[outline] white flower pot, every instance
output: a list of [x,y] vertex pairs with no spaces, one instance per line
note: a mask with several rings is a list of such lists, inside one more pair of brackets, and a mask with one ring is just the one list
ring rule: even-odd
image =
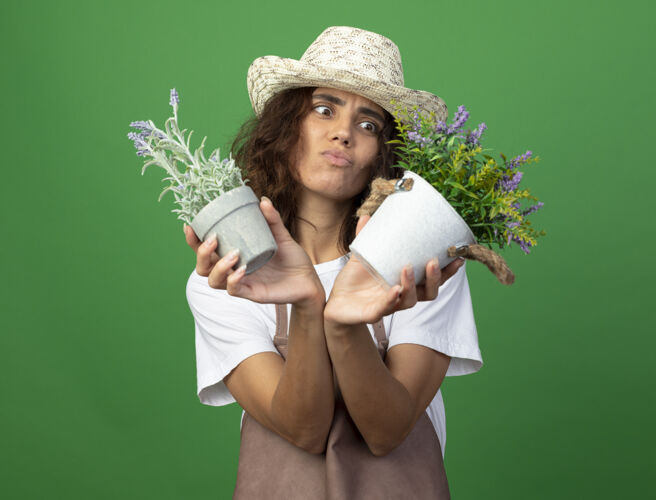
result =
[[447,249],[451,246],[459,246],[476,243],[475,238],[469,227],[456,211],[436,189],[421,177],[411,171],[406,171],[403,178],[413,178],[414,184],[410,191],[396,191],[387,197],[349,247],[351,251],[369,270],[382,283],[392,286],[399,284],[402,270],[408,264],[413,265],[416,283],[424,281],[426,264],[434,257],[438,257],[441,269],[456,258],[447,256]]
[[235,267],[246,265],[246,275],[258,269],[271,259],[277,250],[277,245],[269,227],[259,207],[259,201],[250,187],[246,186],[241,186],[225,193],[202,208],[190,224],[198,237],[203,241],[209,239],[212,234],[216,235],[218,242],[217,253],[221,258],[234,249],[240,249],[240,258]]

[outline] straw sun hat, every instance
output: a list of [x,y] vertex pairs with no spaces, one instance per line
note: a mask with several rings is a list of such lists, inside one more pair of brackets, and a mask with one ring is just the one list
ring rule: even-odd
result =
[[247,83],[249,95],[255,114],[259,116],[270,98],[282,90],[301,87],[328,87],[344,90],[366,97],[392,114],[394,109],[390,102],[393,98],[402,106],[411,108],[416,105],[425,112],[434,112],[439,120],[447,121],[447,107],[441,98],[429,92],[405,88],[400,52],[398,48],[390,39],[375,33],[351,27],[329,27],[311,44],[299,60],[270,56],[260,57],[253,62],[248,70]]

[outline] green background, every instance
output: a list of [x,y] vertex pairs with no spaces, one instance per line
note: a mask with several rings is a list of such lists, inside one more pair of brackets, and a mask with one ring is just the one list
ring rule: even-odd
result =
[[353,25],[389,36],[401,48],[407,85],[439,94],[453,112],[462,103],[471,111],[470,124],[488,123],[484,144],[512,156],[531,149],[542,161],[525,167],[524,182],[545,205],[532,220],[548,233],[528,257],[515,248],[504,254],[518,277],[513,287],[502,287],[481,264],[467,266],[485,367],[476,375],[447,379],[443,386],[447,415],[446,464],[453,498],[638,498],[649,493],[647,474],[655,469],[653,352],[656,347],[650,322],[654,292],[652,200],[654,193],[654,10],[648,1],[523,1],[273,2],[50,2],[4,1],[0,7],[2,143],[2,253],[0,421],[0,495],[4,498],[230,498],[237,467],[240,407],[201,406],[196,395],[194,327],[184,288],[195,263],[169,198],[155,202],[163,186],[159,168],[140,175],[141,162],[126,136],[130,120],[151,119],[161,126],[169,114],[169,88],[180,91],[180,125],[208,138],[208,149],[226,145],[251,112],[244,78],[251,60],[266,54],[295,58],[329,25]]

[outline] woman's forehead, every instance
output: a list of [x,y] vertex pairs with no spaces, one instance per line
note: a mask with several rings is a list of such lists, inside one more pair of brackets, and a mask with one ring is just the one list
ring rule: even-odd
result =
[[367,106],[383,114],[384,112],[383,108],[366,97],[353,93],[344,90],[326,87],[318,87],[313,92],[313,96],[318,95],[327,95],[332,96],[347,102],[355,100],[362,106]]

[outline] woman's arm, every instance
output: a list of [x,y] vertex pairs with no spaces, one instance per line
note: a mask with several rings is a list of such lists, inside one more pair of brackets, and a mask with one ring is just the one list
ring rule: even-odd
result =
[[[343,397],[350,414],[372,452],[377,455],[386,454],[400,444],[411,430],[438,390],[449,366],[450,358],[436,350],[413,344],[400,344],[390,349],[383,364],[365,323],[373,323],[392,312],[413,307],[418,300],[431,300],[437,297],[439,287],[457,271],[464,261],[456,260],[441,270],[437,261],[427,264],[425,285],[417,287],[414,282],[414,274],[410,268],[404,272],[400,285],[387,290],[383,289],[356,258],[352,257],[337,278],[324,312],[324,325],[328,349]],[[362,221],[358,224],[359,230],[367,221]]]
[[244,360],[224,378],[224,383],[240,406],[264,426],[296,445],[313,453],[319,453],[324,449],[334,410],[334,382],[323,329],[323,311],[325,304],[325,292],[308,257],[285,229],[278,213],[267,199],[261,203],[261,209],[270,226],[279,249],[272,260],[253,274],[245,276],[243,270],[231,270],[237,260],[236,254],[219,259],[215,253],[216,241],[202,245],[189,227],[185,231],[187,242],[197,253],[197,274],[207,277],[211,288],[226,289],[229,294],[262,303],[292,303],[289,327],[288,351],[286,363],[277,353],[267,352],[259,353]]
[[372,340],[368,329],[364,324],[344,325],[326,321],[326,336],[330,355],[344,400],[351,416],[373,454],[379,456],[387,454],[402,442],[414,427],[418,419],[433,399],[443,380],[450,362],[450,357],[426,347],[413,344],[400,344],[391,348],[383,362]]
[[277,354],[269,352],[257,354],[243,361],[224,379],[225,384],[242,408],[263,425],[299,447],[311,453],[320,453],[324,450],[333,415],[334,405],[334,386],[332,370],[326,347],[322,314],[325,301],[317,301],[316,305],[292,306],[289,329],[288,352],[286,362]]

